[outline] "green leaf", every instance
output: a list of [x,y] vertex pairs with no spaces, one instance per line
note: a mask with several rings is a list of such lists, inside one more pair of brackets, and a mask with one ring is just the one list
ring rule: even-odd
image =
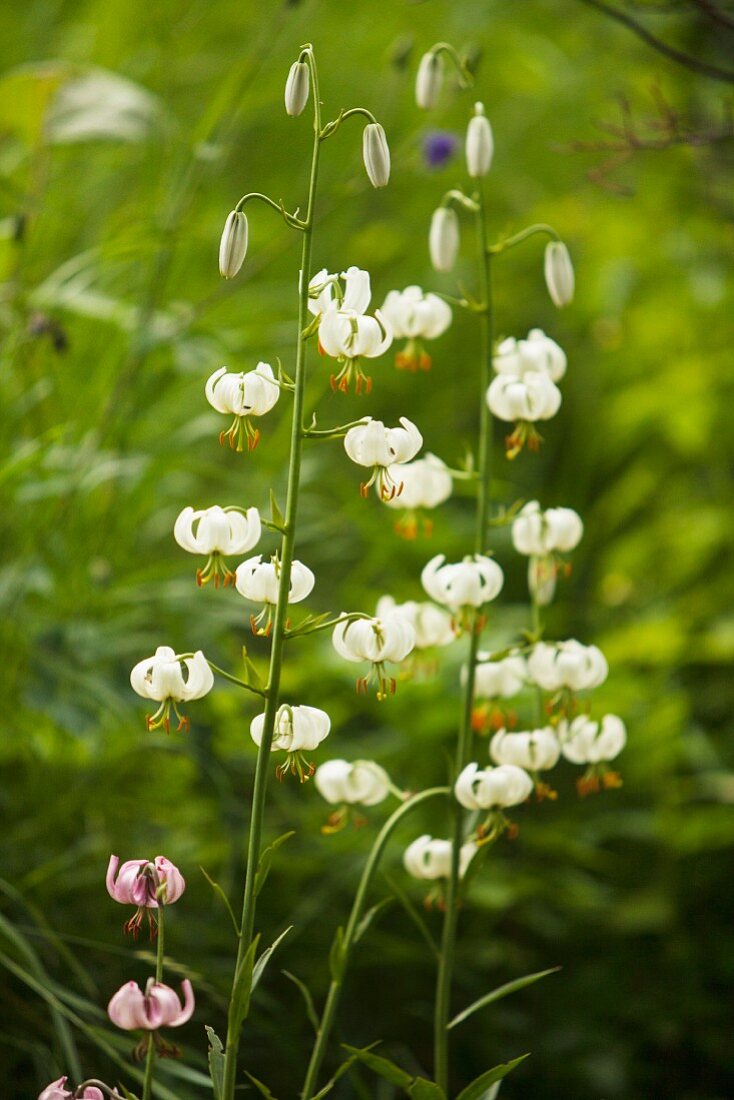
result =
[[259,895],[270,871],[275,854],[282,844],[295,835],[295,830],[291,830],[277,838],[262,852],[258,866],[255,883],[255,896]]
[[200,867],[202,873],[212,888],[223,902],[230,916],[236,933],[238,937],[242,934],[230,902],[221,886],[217,882],[213,880],[204,868]]
[[124,1085],[118,1084],[116,1087],[118,1091],[122,1090],[122,1093],[125,1099],[126,1100],[139,1100],[137,1095],[128,1090]]
[[391,877],[383,873],[383,877],[391,890],[419,931],[426,942],[434,958],[438,961],[440,957],[439,949],[426,923],[405,892]]
[[292,929],[292,925],[286,928],[276,939],[262,954],[254,966],[252,975],[251,992],[254,991],[273,953]]
[[223,1044],[212,1027],[205,1025],[205,1029],[209,1041],[208,1058],[210,1073],[215,1100],[222,1100],[224,1083],[224,1071],[225,1061]]
[[235,975],[229,1013],[232,1031],[239,1031],[249,1009],[255,955],[260,937],[257,935],[250,944]]
[[[361,1049],[352,1047],[346,1044],[342,1044],[343,1048],[347,1051],[357,1060],[364,1064],[379,1076],[393,1084],[406,1090],[413,1082],[413,1077],[389,1060],[373,1053],[369,1048]],[[462,1100],[469,1100],[465,1096]]]
[[258,1091],[268,1100],[276,1100],[276,1099],[268,1087],[262,1082],[247,1071],[245,1071],[246,1075]]
[[559,971],[561,967],[555,967],[528,975],[505,984],[486,994],[471,1004],[451,1020],[447,1027],[452,1028],[462,1022],[478,1010],[512,993],[532,984],[546,976]]
[[344,930],[340,925],[336,931],[329,954],[329,961],[330,973],[333,981],[339,982],[343,974],[345,960],[344,941]]
[[303,981],[290,972],[283,970],[280,972],[289,979],[299,990],[303,998],[306,1010],[307,1016],[314,1029],[314,1031],[317,1035],[319,1028],[319,1020],[310,991]]
[[246,647],[242,645],[242,658],[245,675],[245,682],[250,686],[261,690],[263,687],[263,681],[256,667],[250,658]]
[[485,1072],[459,1094],[456,1100],[483,1100],[484,1094],[490,1086],[501,1080],[529,1056],[529,1054],[525,1054],[505,1064],[501,1064]]
[[379,913],[393,902],[393,898],[389,897],[384,899],[368,910],[359,923],[356,928],[353,942],[357,943],[367,931],[374,919]]
[[414,1100],[446,1100],[446,1095],[441,1087],[435,1083],[423,1078],[416,1078],[407,1090],[409,1096]]
[[279,506],[273,490],[271,488],[270,493],[270,498],[271,518],[274,524],[278,525],[281,528],[285,526],[285,520],[282,512]]

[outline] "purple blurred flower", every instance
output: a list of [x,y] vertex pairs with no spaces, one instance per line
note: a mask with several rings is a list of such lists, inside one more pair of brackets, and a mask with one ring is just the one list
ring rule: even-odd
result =
[[426,165],[430,168],[441,168],[454,157],[459,147],[459,137],[451,131],[432,131],[425,136],[423,147],[423,154]]

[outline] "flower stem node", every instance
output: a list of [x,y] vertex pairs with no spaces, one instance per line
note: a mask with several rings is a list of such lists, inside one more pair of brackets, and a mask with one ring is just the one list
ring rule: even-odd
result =
[[220,241],[219,254],[219,270],[223,278],[230,279],[237,275],[243,263],[246,254],[248,242],[248,223],[244,211],[233,210],[227,217]]
[[375,484],[379,498],[386,502],[398,497],[402,491],[401,467],[415,456],[423,443],[422,435],[416,426],[406,418],[400,418],[400,427],[387,428],[383,422],[366,417],[363,422],[349,429],[344,439],[345,451],[352,461],[363,467],[372,467],[372,474],[369,480],[360,484],[360,494],[366,498],[370,487]]
[[391,161],[389,148],[384,130],[381,124],[374,122],[366,126],[363,133],[363,159],[366,172],[373,187],[379,189],[387,186],[390,176]]
[[[147,718],[147,729],[152,730],[163,728],[166,733],[170,732],[170,713],[173,709],[178,722],[177,732],[189,730],[189,719],[179,712],[178,703],[199,699],[210,691],[214,682],[214,676],[204,654],[200,651],[188,656],[177,656],[171,647],[162,646],[157,648],[154,655],[139,662],[134,667],[130,675],[131,686],[141,697],[159,702],[160,706],[156,712]],[[184,681],[184,669],[189,674]]]
[[254,427],[251,418],[262,416],[273,408],[280,396],[280,389],[270,365],[261,361],[253,371],[233,373],[223,367],[214,372],[208,379],[205,389],[207,400],[219,413],[234,415],[231,426],[220,434],[219,438],[222,445],[227,441],[232,449],[238,452],[255,450],[260,438],[260,431]]
[[307,62],[297,61],[292,64],[286,81],[284,97],[286,113],[292,117],[298,117],[303,111],[309,98],[310,82],[309,68]]

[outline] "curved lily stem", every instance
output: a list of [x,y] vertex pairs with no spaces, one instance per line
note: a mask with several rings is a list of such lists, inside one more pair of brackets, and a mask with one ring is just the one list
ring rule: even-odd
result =
[[530,226],[510,237],[500,241],[493,245],[487,245],[487,252],[492,255],[498,255],[514,247],[535,235],[545,235],[556,241],[561,239],[553,227],[544,223],[539,223]]
[[[480,184],[476,217],[477,246],[482,309],[478,313],[480,321],[480,417],[478,471],[479,490],[476,510],[474,548],[475,553],[485,554],[490,516],[491,492],[492,420],[485,397],[492,376],[493,330],[493,312],[491,278],[491,256],[487,246],[486,208],[483,188]],[[451,987],[453,974],[458,912],[459,874],[459,851],[463,840],[465,815],[457,801],[455,805],[451,872],[447,881],[446,902],[436,989],[434,1024],[434,1078],[448,1096],[449,1065],[448,1032]],[[463,709],[456,751],[454,773],[456,778],[469,761],[472,743],[472,714],[477,658],[480,643],[479,632],[479,611],[475,611],[471,624],[466,683],[464,687]]]
[[[157,941],[155,981],[158,985],[163,979],[164,947],[165,942],[164,935],[164,906],[163,901],[159,899],[159,907],[157,911]],[[146,1057],[145,1071],[142,1100],[151,1100],[152,1096],[153,1076],[156,1057],[156,1050],[152,1035],[149,1035]]]
[[358,612],[350,613],[334,618],[322,623],[318,623],[304,628],[297,626],[286,631],[286,637],[289,639],[294,639],[298,637],[303,637],[332,628],[343,623],[348,623],[367,618],[372,618],[366,613]]
[[459,76],[460,86],[465,89],[470,88],[473,84],[473,77],[470,71],[454,46],[446,42],[440,42],[433,45],[429,52],[436,55],[444,53],[449,57],[456,66]]
[[318,1077],[338,1008],[342,987],[364,907],[366,897],[386,845],[393,831],[407,814],[430,799],[440,796],[450,796],[450,791],[448,787],[432,788],[415,795],[397,808],[384,824],[373,845],[362,873],[350,914],[341,942],[336,941],[339,957],[338,965],[331,982],[301,1094],[301,1100],[311,1100],[317,1087]]
[[266,692],[249,684],[217,666],[210,661],[208,661],[209,666],[214,673],[244,689],[261,697],[266,697]]
[[295,546],[295,530],[298,504],[302,446],[302,428],[306,370],[306,348],[302,333],[307,324],[314,212],[320,150],[321,110],[317,68],[312,47],[304,46],[301,55],[309,66],[313,94],[313,138],[307,209],[302,240],[298,310],[298,334],[284,531],[280,554],[281,565],[277,605],[274,619],[270,663],[262,737],[258,752],[252,800],[241,926],[228,1021],[222,1100],[233,1100],[236,1081],[240,1033],[235,997],[237,978],[253,939],[256,903],[255,883],[261,852],[261,842],[270,755],[278,704],[292,566]]
[[368,109],[361,107],[346,109],[342,109],[336,119],[326,124],[320,132],[319,139],[323,141],[335,134],[338,130],[344,121],[351,117],[360,116],[365,117],[369,123],[373,124],[377,121],[374,115]]
[[259,200],[278,212],[291,227],[304,231],[306,230],[306,223],[297,217],[297,210],[293,215],[286,211],[283,203],[277,203],[267,195],[257,192],[251,192],[242,197],[236,205],[235,210],[239,212],[243,211],[246,204],[252,200]]

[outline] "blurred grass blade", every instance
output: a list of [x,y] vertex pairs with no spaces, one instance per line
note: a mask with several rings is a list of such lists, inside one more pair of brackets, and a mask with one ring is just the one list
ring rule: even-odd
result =
[[528,975],[505,984],[486,994],[471,1004],[451,1020],[447,1027],[452,1029],[480,1009],[498,1000],[530,985],[550,974],[558,972],[561,968],[555,967]]

